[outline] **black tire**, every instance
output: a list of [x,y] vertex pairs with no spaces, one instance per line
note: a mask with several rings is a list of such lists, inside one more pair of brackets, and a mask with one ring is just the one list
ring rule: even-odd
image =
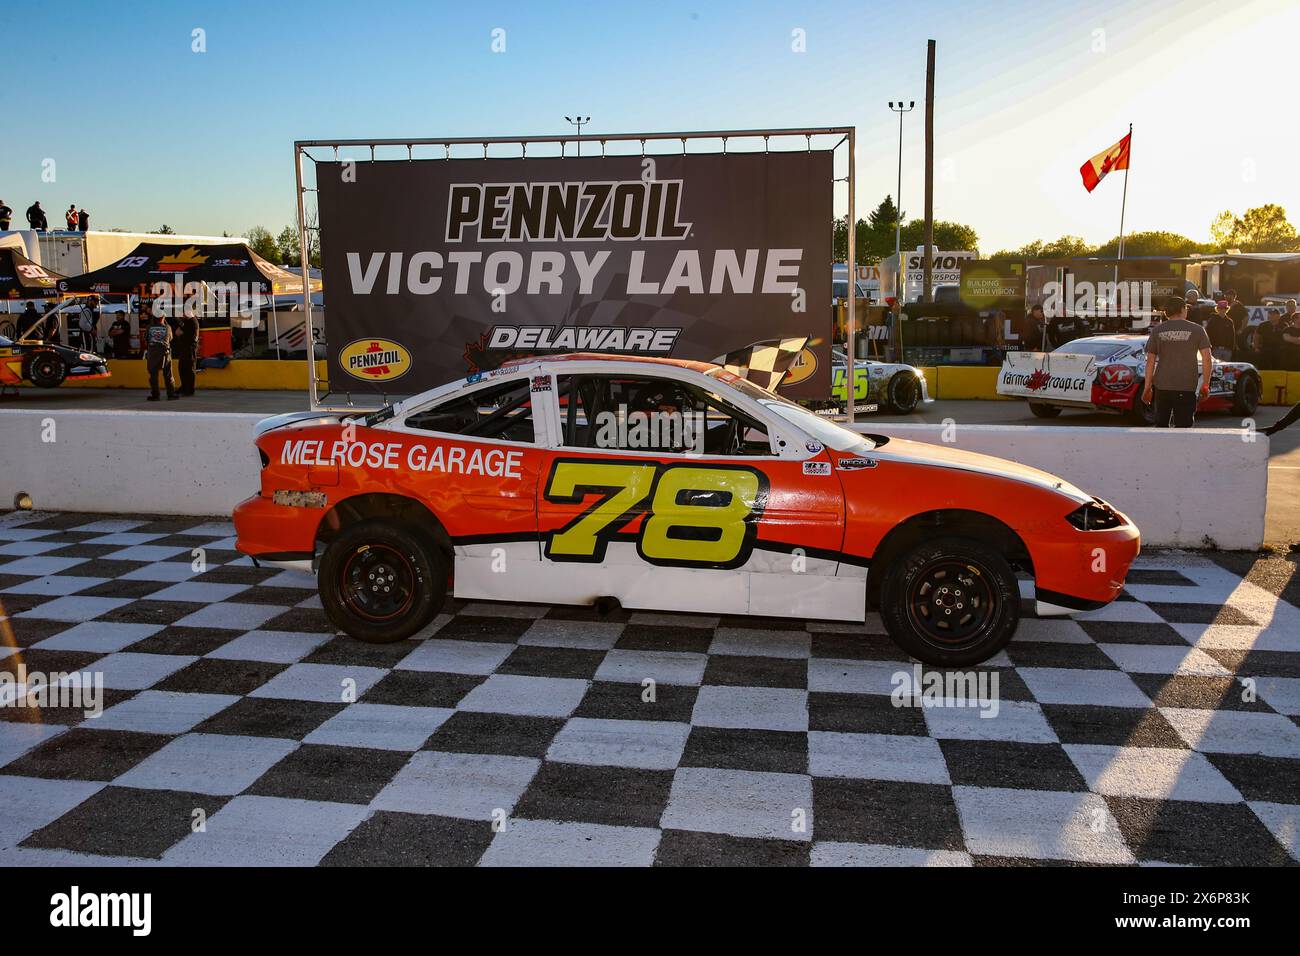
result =
[[1252,375],[1247,375],[1240,378],[1235,387],[1232,409],[1233,414],[1245,417],[1253,416],[1258,408],[1260,400],[1260,382]]
[[38,352],[28,360],[27,371],[27,377],[35,386],[43,388],[56,388],[66,379],[67,369],[62,357],[52,352]]
[[950,537],[919,543],[892,561],[881,588],[880,612],[887,631],[899,646],[920,661],[937,666],[958,667],[981,663],[994,655],[1011,640],[1020,618],[1020,596],[1017,580],[1006,560],[996,551],[970,538]]
[[348,635],[368,643],[391,643],[406,639],[424,627],[442,607],[447,591],[448,561],[436,547],[414,532],[378,519],[369,519],[345,528],[325,550],[317,576],[323,608],[331,621]]
[[1062,410],[1061,407],[1037,402],[1029,401],[1028,405],[1031,412],[1035,417],[1046,419],[1055,418],[1059,416]]
[[886,392],[888,404],[894,412],[901,414],[908,414],[914,411],[920,401],[921,395],[921,386],[916,377],[910,372],[901,372],[895,374],[889,381]]

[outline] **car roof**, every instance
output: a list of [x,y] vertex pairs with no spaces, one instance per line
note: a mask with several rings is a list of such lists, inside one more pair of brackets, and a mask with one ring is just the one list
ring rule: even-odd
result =
[[625,355],[589,352],[577,352],[554,355],[528,357],[509,360],[500,364],[502,369],[561,362],[607,362],[642,363],[671,366],[703,373],[717,367],[717,364],[692,360],[633,355]]

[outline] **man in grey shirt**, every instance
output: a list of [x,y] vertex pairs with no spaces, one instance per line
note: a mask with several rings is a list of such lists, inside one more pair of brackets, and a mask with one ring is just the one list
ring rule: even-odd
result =
[[[1155,427],[1170,427],[1192,427],[1198,402],[1208,397],[1212,366],[1211,342],[1204,327],[1185,318],[1186,302],[1177,298],[1169,298],[1166,307],[1166,319],[1151,330],[1146,346],[1145,382],[1142,399],[1145,403],[1152,404],[1154,392]],[[1202,374],[1198,390],[1198,355]]]

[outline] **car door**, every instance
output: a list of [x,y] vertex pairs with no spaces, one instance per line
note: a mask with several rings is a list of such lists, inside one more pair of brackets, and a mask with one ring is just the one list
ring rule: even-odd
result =
[[843,614],[843,582],[835,578],[843,532],[843,495],[826,450],[816,443],[778,455],[766,422],[735,407],[713,389],[639,370],[629,374],[558,375],[554,388],[560,420],[555,447],[545,455],[537,498],[543,572],[553,583],[557,600],[584,603],[610,595],[628,607],[722,613],[833,617]]
[[407,412],[390,431],[402,437],[401,473],[411,492],[437,516],[451,536],[454,552],[454,593],[457,598],[539,601],[536,577],[540,560],[535,495],[546,452],[545,415],[537,415],[530,376],[526,373],[491,377]]

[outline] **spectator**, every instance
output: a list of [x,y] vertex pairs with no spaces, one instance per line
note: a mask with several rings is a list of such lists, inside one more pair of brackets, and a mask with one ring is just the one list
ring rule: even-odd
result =
[[174,340],[174,352],[178,364],[180,385],[179,394],[183,396],[192,396],[195,392],[195,376],[199,347],[199,320],[187,310],[179,317],[177,334]]
[[1221,361],[1232,361],[1237,343],[1237,332],[1232,321],[1229,317],[1229,303],[1225,300],[1220,300],[1216,305],[1216,312],[1209,316],[1204,325],[1206,331],[1209,337],[1213,356]]
[[125,312],[117,314],[108,331],[108,335],[111,340],[113,357],[117,359],[126,359],[130,352],[130,325]]
[[35,327],[41,322],[41,317],[33,302],[28,300],[19,318],[19,339],[24,338],[28,333],[33,333],[39,338],[43,334],[43,330],[39,330]]
[[1258,340],[1256,360],[1257,367],[1270,370],[1278,370],[1282,368],[1282,331],[1285,325],[1282,314],[1278,309],[1269,309],[1267,315],[1267,320],[1254,331]]
[[[1212,366],[1211,343],[1205,329],[1185,318],[1186,302],[1172,297],[1166,307],[1166,320],[1150,332],[1146,347],[1145,383],[1142,398],[1145,403],[1154,405],[1155,427],[1188,427],[1193,427],[1198,401],[1208,397]],[[1197,364],[1198,354],[1201,365],[1201,376],[1198,390]]]
[[26,211],[26,215],[30,228],[37,231],[45,231],[48,227],[48,223],[45,212],[41,207],[39,201],[35,201]]
[[1228,316],[1239,334],[1249,325],[1249,314],[1244,304],[1240,302],[1234,289],[1229,289],[1226,293],[1226,299],[1228,303]]
[[1289,371],[1300,371],[1300,313],[1292,316],[1291,321],[1285,324],[1282,329],[1282,349],[1281,353],[1283,369]]
[[169,401],[178,399],[173,380],[171,358],[172,330],[161,315],[152,314],[145,335],[147,363],[150,386],[150,394],[146,401],[160,401],[158,376],[161,371]]
[[95,352],[95,317],[87,299],[83,301],[78,310],[77,321],[80,343],[80,348],[87,351]]
[[6,231],[10,229],[10,225],[12,218],[13,212],[12,208],[7,206],[2,199],[0,201],[0,231]]
[[78,217],[75,203],[70,205],[69,209],[65,213],[65,218],[66,226],[68,231],[77,231]]
[[1035,303],[1025,317],[1022,325],[1020,349],[1027,351],[1047,350],[1048,345],[1046,334],[1048,328],[1042,303]]
[[1199,306],[1200,294],[1196,288],[1187,289],[1184,296],[1187,312],[1186,318],[1190,321],[1195,322],[1199,322],[1203,319],[1201,307]]
[[90,216],[88,212],[82,207],[78,215],[78,224],[76,228],[81,232],[84,233],[88,231]]
[[55,313],[56,303],[50,302],[46,304],[44,323],[43,339],[48,343],[55,344],[59,344],[60,320],[58,314]]

